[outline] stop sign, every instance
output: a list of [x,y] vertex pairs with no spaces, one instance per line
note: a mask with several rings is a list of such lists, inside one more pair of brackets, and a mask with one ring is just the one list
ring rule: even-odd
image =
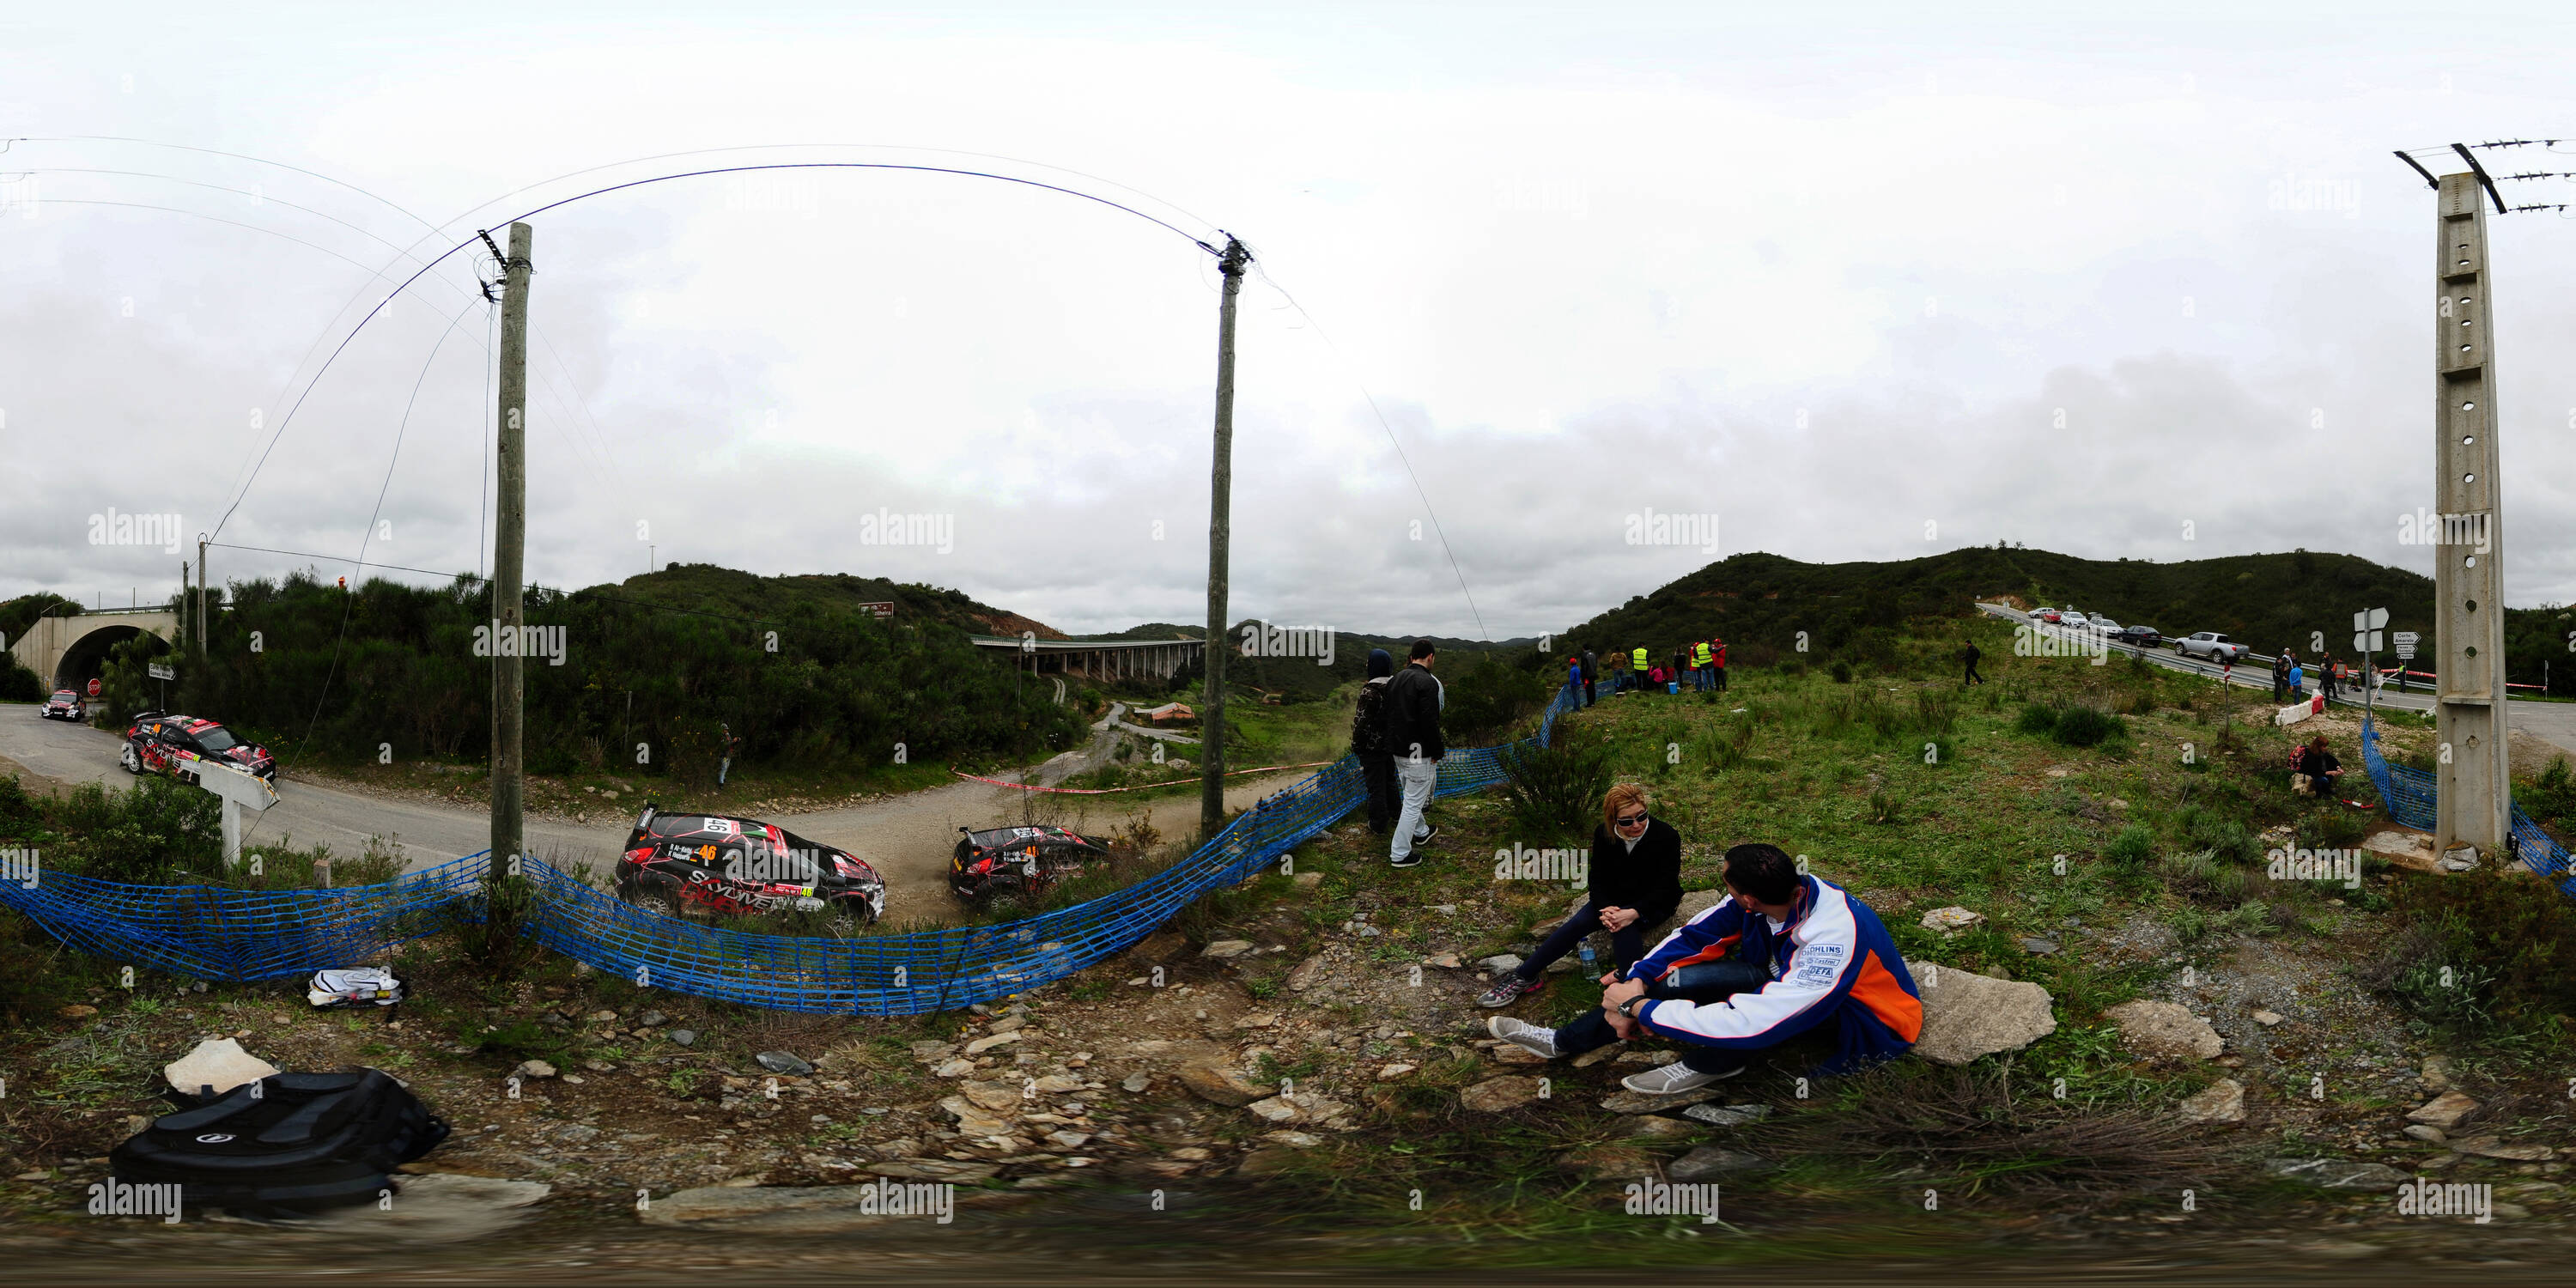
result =
[[100,696],[101,690],[101,680],[92,677],[87,683],[87,696],[94,699]]

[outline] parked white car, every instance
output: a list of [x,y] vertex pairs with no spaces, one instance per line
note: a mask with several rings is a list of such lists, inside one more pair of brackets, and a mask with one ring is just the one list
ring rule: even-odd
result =
[[2246,646],[2233,641],[2224,634],[2212,632],[2199,632],[2174,641],[2175,651],[2184,656],[2231,664],[2243,661],[2249,651]]

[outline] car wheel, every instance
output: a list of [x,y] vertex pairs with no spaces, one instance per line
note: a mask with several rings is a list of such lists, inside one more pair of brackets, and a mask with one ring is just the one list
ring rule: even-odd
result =
[[851,907],[853,901],[837,901],[824,924],[826,929],[835,937],[844,939],[853,938],[873,920]]
[[128,743],[123,747],[120,757],[120,764],[129,774],[140,775],[144,772],[140,757],[132,744]]
[[689,920],[688,908],[666,887],[652,887],[634,886],[620,891],[621,897],[633,907],[673,920]]

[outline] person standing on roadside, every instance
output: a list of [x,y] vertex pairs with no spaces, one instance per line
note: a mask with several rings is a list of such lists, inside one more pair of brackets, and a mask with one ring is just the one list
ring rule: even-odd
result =
[[1714,682],[1711,673],[1714,664],[1711,644],[1704,640],[1693,645],[1693,666],[1694,686],[1699,692],[1713,691]]
[[2275,705],[2287,702],[2286,691],[2291,657],[2290,650],[2285,648],[2276,655],[2272,668],[2273,692]]
[[1582,697],[1584,706],[1591,706],[1596,699],[1595,687],[1597,679],[1598,659],[1594,650],[1586,649],[1581,652],[1583,690]]
[[2293,658],[2287,675],[2289,700],[2293,702],[2303,700],[2305,696],[2304,683],[2305,673],[2303,667]]
[[1385,698],[1386,735],[1401,793],[1401,806],[1390,851],[1391,866],[1403,868],[1419,865],[1425,856],[1419,847],[1437,837],[1439,829],[1424,818],[1436,784],[1438,763],[1446,753],[1440,723],[1446,690],[1432,673],[1437,648],[1427,639],[1417,639],[1410,647],[1408,665],[1389,682]]
[[1366,660],[1366,679],[1359,694],[1352,730],[1352,749],[1359,761],[1367,793],[1368,826],[1374,834],[1383,835],[1390,830],[1397,812],[1396,775],[1394,757],[1386,739],[1385,695],[1393,673],[1392,655],[1384,649],[1372,649]]

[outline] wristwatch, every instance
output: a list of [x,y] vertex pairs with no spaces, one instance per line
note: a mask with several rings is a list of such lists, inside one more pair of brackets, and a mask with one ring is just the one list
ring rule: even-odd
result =
[[1629,1018],[1635,1018],[1635,1010],[1643,1001],[1648,1000],[1642,993],[1619,1004],[1617,1008],[1620,1014]]

